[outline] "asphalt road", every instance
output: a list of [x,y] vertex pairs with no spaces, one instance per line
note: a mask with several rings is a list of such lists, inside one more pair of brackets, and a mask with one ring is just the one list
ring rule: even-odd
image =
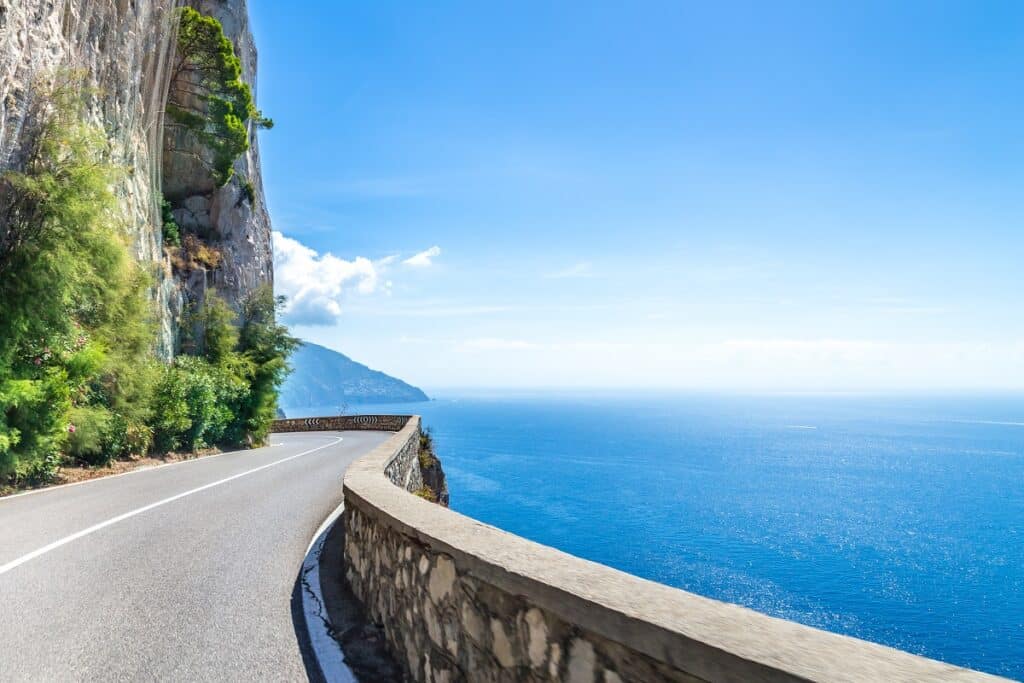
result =
[[55,681],[83,680],[292,681],[310,678],[303,655],[301,613],[293,611],[292,598],[307,546],[321,523],[342,501],[341,479],[348,464],[391,435],[378,432],[273,434],[270,447],[220,455],[0,500],[0,680]]

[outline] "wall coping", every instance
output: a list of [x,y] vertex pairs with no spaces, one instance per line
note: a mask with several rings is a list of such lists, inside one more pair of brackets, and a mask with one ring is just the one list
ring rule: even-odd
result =
[[414,415],[399,432],[351,465],[344,476],[345,499],[364,513],[383,520],[401,532],[451,556],[460,571],[471,574],[511,594],[528,596],[530,601],[569,622],[695,676],[710,681],[764,680],[769,681],[987,681],[1008,680],[869,642],[772,617],[747,608],[707,598],[638,577],[520,537],[407,493],[387,479],[383,471],[420,425],[420,418]]

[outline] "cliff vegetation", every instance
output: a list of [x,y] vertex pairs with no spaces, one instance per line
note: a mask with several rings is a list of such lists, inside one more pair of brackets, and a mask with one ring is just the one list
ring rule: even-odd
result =
[[[138,258],[130,213],[119,190],[140,170],[123,164],[108,129],[95,117],[95,74],[68,70],[37,79],[36,105],[25,116],[18,166],[0,173],[0,488],[40,485],[51,481],[62,464],[104,465],[116,458],[133,458],[147,453],[263,444],[276,413],[277,392],[288,371],[287,358],[298,343],[275,318],[282,301],[274,298],[270,285],[256,283],[230,292],[232,305],[207,286],[181,321],[181,353],[168,363],[158,352],[159,318],[155,301],[160,264]],[[174,64],[176,83],[193,84],[194,109],[167,104],[172,124],[184,125],[211,153],[210,173],[220,186],[232,179],[236,162],[250,147],[249,125],[272,126],[256,108],[233,45],[217,20],[188,7],[182,9]],[[177,225],[171,205],[153,188],[163,240],[184,266],[217,269],[222,253]],[[252,205],[256,189],[243,177],[243,192]]]
[[265,117],[256,107],[250,86],[242,79],[242,68],[231,41],[225,36],[221,23],[213,17],[204,15],[187,5],[180,10],[176,61],[171,77],[174,92],[166,110],[172,124],[186,128],[212,153],[213,161],[210,170],[218,185],[225,185],[234,175],[234,163],[249,147],[249,134],[247,124],[250,120],[262,128],[271,128],[274,121]]

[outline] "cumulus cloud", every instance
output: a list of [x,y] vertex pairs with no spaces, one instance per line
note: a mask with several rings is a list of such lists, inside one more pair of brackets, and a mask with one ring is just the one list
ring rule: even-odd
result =
[[432,265],[432,260],[441,254],[441,248],[435,245],[424,251],[418,253],[404,260],[403,264],[415,267],[428,267]]
[[309,325],[330,325],[336,323],[342,312],[341,302],[344,295],[352,289],[361,294],[371,294],[379,289],[382,269],[393,259],[384,259],[376,262],[364,257],[357,257],[351,261],[339,258],[329,253],[321,254],[297,241],[277,231],[273,233],[275,286],[277,293],[285,295],[289,299],[284,314],[290,323]]

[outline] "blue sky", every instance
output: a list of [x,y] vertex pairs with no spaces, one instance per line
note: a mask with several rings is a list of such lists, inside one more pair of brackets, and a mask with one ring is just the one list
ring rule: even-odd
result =
[[265,190],[276,229],[278,290],[294,300],[288,319],[297,334],[430,389],[450,387],[632,387],[788,391],[1024,389],[1024,267],[1024,4],[1018,2],[780,3],[306,2],[299,13],[290,3],[250,0],[260,58],[259,105],[277,124],[261,137]]

